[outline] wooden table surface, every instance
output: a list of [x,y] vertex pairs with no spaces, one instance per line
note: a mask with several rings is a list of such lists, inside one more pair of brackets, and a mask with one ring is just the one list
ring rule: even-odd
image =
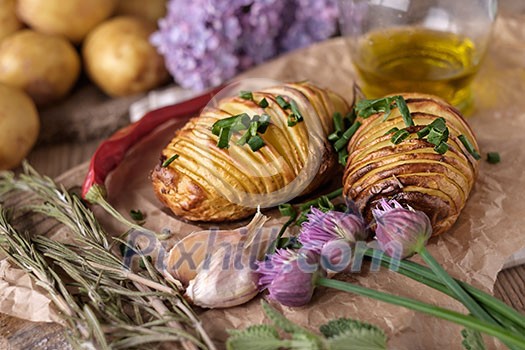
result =
[[[0,349],[13,350],[25,349],[40,350],[60,350],[69,348],[64,339],[63,329],[57,325],[31,323],[6,315],[0,314]],[[37,146],[29,156],[29,161],[38,171],[52,177],[56,177],[67,170],[88,160],[91,156],[101,140],[97,139],[79,143],[66,143]],[[521,311],[525,313],[525,265],[503,270],[498,276],[495,286],[494,292],[497,297]],[[514,13],[525,13],[525,1],[503,0],[500,4],[504,10]]]

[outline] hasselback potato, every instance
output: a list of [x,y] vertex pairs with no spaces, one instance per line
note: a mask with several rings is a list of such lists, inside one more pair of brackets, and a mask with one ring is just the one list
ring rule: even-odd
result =
[[[477,154],[471,150],[477,150],[478,146],[473,132],[457,110],[437,97],[419,94],[404,94],[403,96],[409,109],[414,125],[407,127],[398,108],[394,108],[388,118],[384,121],[384,113],[377,113],[365,118],[357,118],[361,125],[348,144],[349,155],[343,179],[344,194],[355,201],[365,218],[372,220],[371,210],[381,198],[392,198],[415,209],[425,212],[431,220],[433,227],[433,234],[437,235],[446,231],[453,225],[464,206],[475,181],[478,169]],[[444,118],[448,131],[448,150],[442,154],[437,152],[434,145],[416,133],[440,117]],[[409,136],[397,145],[392,142],[392,128],[407,129]],[[461,139],[468,141],[473,148],[469,149]]]
[[[336,168],[337,159],[327,137],[333,128],[332,116],[334,112],[347,113],[350,108],[343,98],[332,92],[305,82],[283,85],[220,100],[217,107],[207,107],[180,130],[162,152],[160,162],[152,172],[152,182],[157,197],[177,215],[188,220],[217,222],[240,219],[255,213],[257,206],[270,207],[287,201],[296,196],[311,192],[331,176]],[[260,126],[246,145],[242,140],[248,130],[235,129],[243,123],[249,130],[258,117],[269,118],[269,126],[263,131]],[[228,131],[231,138],[227,144],[220,145]],[[242,117],[244,112],[247,116],[248,124]],[[219,124],[223,126],[220,130],[216,128]],[[262,145],[251,141],[262,141]]]

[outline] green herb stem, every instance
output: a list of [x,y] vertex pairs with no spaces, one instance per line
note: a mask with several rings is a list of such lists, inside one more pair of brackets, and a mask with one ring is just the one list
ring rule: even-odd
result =
[[320,202],[323,197],[327,198],[327,199],[331,200],[338,197],[342,195],[343,191],[343,188],[341,187],[319,198],[314,199],[300,204],[299,205],[300,210],[302,211],[310,209],[311,206],[317,206]]
[[443,268],[428,251],[424,246],[418,253],[429,266],[436,276],[440,279],[442,283],[446,285],[458,299],[475,317],[488,322],[495,322],[495,320],[466,292]]
[[337,152],[341,150],[347,146],[350,140],[361,125],[361,123],[357,121],[355,123],[344,132],[341,138],[334,143],[334,147]]
[[368,297],[395,305],[401,306],[406,308],[424,313],[455,323],[471,329],[479,331],[495,337],[507,343],[520,347],[525,348],[525,337],[513,333],[485,321],[479,320],[471,316],[464,315],[460,313],[425,303],[412,299],[394,295],[353,284],[346,282],[323,278],[318,278],[316,282],[317,285],[331,288]]
[[[423,281],[412,277],[416,276],[427,281],[432,281],[432,284],[424,282],[423,283],[433,288],[441,290],[435,286],[440,285],[451,294],[452,294],[436,275],[428,268],[411,261],[405,260],[394,260],[380,251],[372,249],[368,249],[363,254],[373,259],[379,259],[387,266],[393,266],[397,264],[399,267],[399,273],[406,274],[403,272],[408,271],[407,276],[421,282]],[[491,314],[495,313],[502,315],[507,319],[511,321],[525,333],[525,316],[495,297],[478,289],[467,283],[457,280],[455,281],[479,302],[483,304],[487,309],[491,310]]]

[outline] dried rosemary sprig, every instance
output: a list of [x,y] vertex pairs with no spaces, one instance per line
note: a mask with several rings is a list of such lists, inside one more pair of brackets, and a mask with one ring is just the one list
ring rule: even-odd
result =
[[[79,197],[71,194],[61,186],[57,186],[51,179],[40,175],[25,162],[23,172],[18,178],[8,172],[0,173],[0,202],[14,193],[31,193],[37,202],[12,209],[42,214],[55,219],[69,229],[76,241],[74,245],[69,245],[41,236],[31,237],[28,233],[19,233],[11,223],[4,206],[0,204],[0,234],[7,242],[2,248],[13,262],[29,273],[35,280],[47,290],[71,331],[72,346],[84,349],[87,342],[101,349],[113,349],[136,348],[144,344],[172,341],[178,342],[186,349],[215,348],[196,316],[180,295],[175,285],[163,279],[154,266],[144,259],[146,269],[142,271],[133,271],[123,264],[121,255],[113,248],[119,241],[108,236],[89,209],[85,207]],[[66,285],[62,276],[74,282]]]

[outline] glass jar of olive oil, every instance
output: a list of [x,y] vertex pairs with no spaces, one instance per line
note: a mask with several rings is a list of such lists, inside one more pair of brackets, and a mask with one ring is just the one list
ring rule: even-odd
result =
[[471,106],[471,83],[480,66],[490,39],[491,28],[496,14],[497,0],[339,0],[340,12],[341,30],[348,42],[351,56],[360,79],[361,88],[368,98],[377,98],[391,93],[412,92],[428,93],[440,96],[463,111],[469,110]]

